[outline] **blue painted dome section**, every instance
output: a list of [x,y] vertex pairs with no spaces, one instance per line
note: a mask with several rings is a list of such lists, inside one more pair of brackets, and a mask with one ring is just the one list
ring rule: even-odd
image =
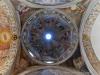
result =
[[[52,62],[55,63],[66,58],[71,52],[72,51],[74,50],[75,46],[76,43],[77,45],[77,28],[76,30],[72,22],[67,17],[63,16],[64,15],[58,12],[55,12],[55,13],[50,10],[50,12],[49,13],[44,11],[42,12],[40,12],[35,15],[37,15],[35,18],[33,14],[30,18],[29,18],[25,24],[24,28],[23,26],[22,37],[21,36],[23,44],[23,45],[28,52],[31,52],[31,55],[36,57],[33,57],[33,59],[35,59],[44,63]],[[62,56],[65,55],[65,57]],[[75,30],[72,30],[73,29]],[[70,53],[67,53],[68,52]]]

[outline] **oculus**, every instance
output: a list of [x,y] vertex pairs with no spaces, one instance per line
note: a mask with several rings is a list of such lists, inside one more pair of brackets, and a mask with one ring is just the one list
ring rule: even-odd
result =
[[78,33],[77,28],[73,21],[67,16],[63,13],[58,10],[44,9],[45,10],[41,10],[32,15],[26,22],[22,30],[22,32],[21,37],[23,46],[25,50],[25,51],[29,57],[30,57],[32,61],[35,61],[41,64],[49,64],[53,65],[54,64],[58,64],[65,61],[66,60],[70,58],[68,57],[71,57],[75,51],[78,43]]

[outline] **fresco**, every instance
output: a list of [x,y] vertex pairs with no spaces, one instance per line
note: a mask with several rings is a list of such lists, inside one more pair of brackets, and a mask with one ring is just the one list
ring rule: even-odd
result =
[[46,10],[45,9],[43,10],[37,11],[36,13],[31,16],[30,17],[25,23],[22,30],[21,41],[23,45],[23,48],[25,48],[27,54],[32,57],[31,60],[34,60],[39,62],[43,64],[52,64],[52,65],[57,63],[58,64],[64,61],[64,60],[68,60],[70,56],[74,53],[78,44],[78,30],[76,25],[69,17],[62,13],[58,10],[48,10],[50,9]]
[[[7,73],[11,69],[12,65],[13,64],[16,57],[17,52],[19,47],[18,48],[18,44],[19,40],[18,41],[19,31],[18,23],[17,19],[15,19],[16,16],[14,14],[15,12],[9,0],[5,2],[5,0],[0,0],[0,75],[4,74],[3,75]],[[11,6],[8,6],[9,5]]]

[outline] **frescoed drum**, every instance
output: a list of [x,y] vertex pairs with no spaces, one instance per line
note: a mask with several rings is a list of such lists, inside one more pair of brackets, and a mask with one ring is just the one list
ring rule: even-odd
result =
[[86,12],[83,17],[82,22],[82,26],[80,30],[80,40],[81,52],[85,62],[86,62],[87,66],[90,71],[92,75],[100,75],[100,0],[95,0],[91,1],[91,2]]
[[0,75],[10,75],[8,74],[12,75],[10,73],[10,71],[15,61],[16,56],[18,51],[19,45],[19,30],[20,32],[19,26],[20,28],[19,23],[18,16],[15,11],[10,1],[11,0],[0,0]]
[[74,70],[62,67],[57,66],[59,67],[55,66],[42,66],[38,67],[40,66],[34,66],[36,67],[32,67],[25,71],[17,75],[86,75],[84,74]]

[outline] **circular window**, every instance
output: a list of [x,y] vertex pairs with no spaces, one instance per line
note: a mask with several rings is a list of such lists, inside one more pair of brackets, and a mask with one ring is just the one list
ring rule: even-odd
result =
[[37,13],[32,15],[26,22],[22,30],[22,34],[21,35],[23,46],[25,49],[25,51],[31,59],[33,61],[35,61],[41,64],[47,64],[51,65],[55,64],[59,64],[63,62],[71,57],[75,51],[77,47],[78,41],[78,33],[76,25],[74,24],[70,18],[66,16],[62,13],[57,10],[42,10],[38,12]]

